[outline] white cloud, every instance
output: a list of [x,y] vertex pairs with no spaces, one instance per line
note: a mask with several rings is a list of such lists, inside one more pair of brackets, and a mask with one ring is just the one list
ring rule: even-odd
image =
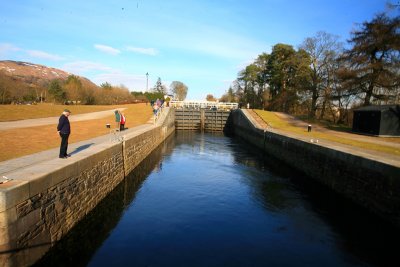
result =
[[95,44],[94,47],[98,50],[105,53],[113,55],[118,55],[121,51],[112,47],[104,45],[99,44]]
[[21,49],[11,44],[5,43],[0,43],[0,55],[5,55],[9,52],[17,51],[21,50]]
[[194,21],[187,21],[180,18],[173,18],[176,24],[185,24],[186,27],[180,29],[179,38],[174,34],[161,28],[151,32],[151,36],[148,36],[149,42],[154,41],[155,43],[154,36],[163,40],[163,45],[173,48],[202,54],[234,61],[251,59],[269,48],[268,44],[263,41],[256,40],[249,35],[233,31],[213,25],[201,23]]
[[26,52],[29,56],[38,58],[43,59],[56,61],[63,60],[64,58],[58,55],[50,54],[46,52],[37,50],[27,50]]
[[64,69],[69,72],[74,73],[80,73],[82,74],[86,72],[93,71],[107,71],[111,70],[111,68],[102,64],[94,62],[86,61],[74,61],[76,62],[72,62],[65,64],[64,63],[63,69]]
[[144,48],[128,46],[126,49],[127,51],[131,51],[132,52],[144,54],[154,56],[158,54],[158,50],[154,48]]
[[[126,86],[131,90],[137,91],[141,91],[146,89],[146,75],[144,75],[130,74],[118,71],[113,71],[115,72],[104,73],[97,75],[93,77],[92,81],[99,85],[102,83],[107,82],[113,85],[117,86],[122,84]],[[149,88],[151,83],[149,79]]]

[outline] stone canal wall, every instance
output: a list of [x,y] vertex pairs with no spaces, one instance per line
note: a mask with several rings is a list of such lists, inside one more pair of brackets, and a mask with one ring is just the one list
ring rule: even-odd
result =
[[7,176],[13,180],[3,185],[0,190],[0,266],[29,266],[43,256],[53,244],[64,236],[87,214],[121,182],[144,159],[162,142],[174,131],[174,110],[166,108],[157,123],[126,134],[123,141],[109,141],[86,149],[66,160],[55,159],[19,170]]
[[230,125],[230,129],[234,135],[239,137],[263,150],[267,154],[284,162],[290,166],[304,173],[334,190],[390,222],[400,227],[400,170],[399,166],[390,164],[340,150],[340,148],[334,148],[320,144],[312,143],[258,128],[250,116],[246,116],[245,111],[240,110],[236,110],[231,113],[229,121]]

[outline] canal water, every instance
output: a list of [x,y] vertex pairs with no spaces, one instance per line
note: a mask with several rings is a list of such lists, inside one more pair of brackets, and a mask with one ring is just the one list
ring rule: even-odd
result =
[[170,138],[155,151],[102,202],[39,262],[37,266],[235,266],[399,266],[399,232],[294,170],[289,166],[280,164],[249,145],[220,134],[206,134],[186,132],[178,132],[174,137]]

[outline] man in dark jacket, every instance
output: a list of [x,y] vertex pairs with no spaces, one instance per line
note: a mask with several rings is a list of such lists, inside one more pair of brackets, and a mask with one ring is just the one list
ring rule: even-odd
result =
[[71,132],[70,123],[68,117],[71,113],[69,109],[65,109],[63,113],[60,117],[59,119],[59,123],[57,127],[57,130],[61,138],[60,152],[59,157],[60,158],[66,159],[67,158],[71,156],[67,154],[68,144],[68,139]]

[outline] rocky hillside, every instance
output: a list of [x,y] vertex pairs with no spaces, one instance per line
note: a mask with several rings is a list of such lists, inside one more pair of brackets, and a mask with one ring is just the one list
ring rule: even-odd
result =
[[[12,61],[0,61],[0,75],[3,75],[11,77],[15,80],[25,83],[30,86],[37,87],[46,87],[50,81],[55,79],[66,80],[71,73],[66,72],[59,69],[48,67],[41,65],[26,62]],[[84,85],[89,86],[98,87],[89,80],[83,77],[79,77]]]
[[141,100],[134,97],[126,87],[110,86],[109,90],[104,90],[86,78],[75,75],[71,77],[72,74],[58,69],[32,63],[12,61],[0,61],[0,104],[16,104],[46,102],[69,104],[70,103],[91,105],[98,104],[102,105],[136,103]]

